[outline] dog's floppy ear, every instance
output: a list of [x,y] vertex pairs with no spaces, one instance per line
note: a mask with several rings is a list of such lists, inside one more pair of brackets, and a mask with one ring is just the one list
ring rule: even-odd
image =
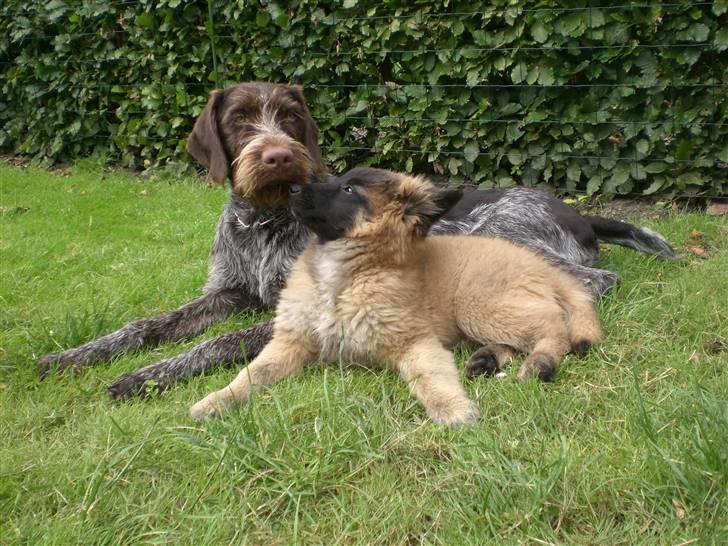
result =
[[217,121],[217,112],[223,97],[223,91],[215,90],[211,94],[207,104],[197,119],[192,131],[188,137],[187,150],[198,162],[208,169],[214,181],[221,184],[229,177],[230,165],[220,137]]
[[319,176],[325,174],[326,168],[320,150],[318,142],[319,130],[309,111],[301,86],[297,85],[289,85],[288,88],[291,95],[302,107],[304,113],[302,121],[304,125],[304,133],[303,142],[313,163],[313,170],[315,174]]

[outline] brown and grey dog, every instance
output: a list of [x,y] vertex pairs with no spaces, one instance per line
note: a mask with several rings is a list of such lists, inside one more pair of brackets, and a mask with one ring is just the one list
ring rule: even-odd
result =
[[294,265],[277,307],[272,341],[228,386],[207,396],[190,409],[195,419],[222,415],[229,407],[246,402],[255,390],[302,371],[303,367],[325,359],[372,365],[385,364],[398,372],[435,422],[450,425],[472,423],[479,417],[478,407],[466,394],[460,382],[453,354],[447,348],[464,339],[480,345],[468,367],[482,369],[482,361],[490,361],[494,372],[515,350],[528,353],[518,377],[551,379],[557,364],[572,348],[582,351],[603,337],[589,290],[575,278],[550,264],[541,255],[498,238],[426,235],[432,225],[462,197],[459,191],[438,191],[425,179],[374,169],[356,169],[339,178],[326,183],[292,187],[292,208],[296,217],[316,234]]
[[[189,136],[188,149],[192,156],[208,169],[216,182],[224,183],[229,179],[233,189],[219,221],[211,253],[208,279],[202,296],[175,310],[155,317],[133,321],[116,331],[76,348],[45,356],[40,362],[41,375],[53,369],[81,368],[111,359],[118,354],[198,335],[211,325],[246,309],[272,308],[288,272],[308,239],[309,231],[292,217],[287,207],[289,186],[324,177],[326,171],[317,142],[318,129],[309,112],[300,87],[267,83],[254,82],[241,84],[222,91],[214,91]],[[124,376],[109,389],[113,397],[124,397],[142,391],[151,379],[161,386],[243,357],[241,343],[253,354],[260,349],[270,338],[270,326],[265,323],[242,332],[231,333],[206,343],[181,356],[166,360]]]
[[[79,347],[45,356],[40,362],[41,373],[69,368],[81,369],[123,353],[200,334],[212,324],[247,309],[269,309],[274,307],[289,270],[308,240],[310,231],[292,216],[287,206],[289,186],[327,178],[317,142],[318,131],[299,87],[255,82],[241,84],[211,94],[208,104],[198,118],[188,139],[188,151],[221,183],[230,180],[233,191],[220,219],[212,249],[207,283],[202,296],[171,312],[129,323],[118,330]],[[432,233],[482,235],[503,238],[536,251],[602,293],[619,280],[618,274],[597,268],[600,241],[611,242],[672,259],[675,252],[661,236],[644,228],[601,218],[580,216],[575,210],[545,193],[525,187],[467,192],[457,205],[433,225]],[[120,398],[144,392],[148,384],[164,388],[177,381],[222,366],[254,358],[271,337],[271,322],[267,322],[207,341],[188,352],[126,374],[109,388],[111,395]]]

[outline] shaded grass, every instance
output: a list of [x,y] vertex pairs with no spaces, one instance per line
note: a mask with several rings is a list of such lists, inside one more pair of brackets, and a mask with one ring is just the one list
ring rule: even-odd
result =
[[603,265],[624,275],[624,284],[600,304],[607,340],[584,357],[569,357],[550,386],[513,381],[518,361],[508,368],[509,378],[468,382],[467,389],[480,403],[484,416],[478,426],[453,431],[432,425],[400,381],[388,372],[333,366],[308,370],[300,377],[280,383],[225,420],[199,425],[187,420],[188,405],[233,378],[234,369],[195,379],[151,400],[114,404],[104,391],[120,374],[190,347],[204,339],[254,322],[258,317],[243,315],[216,326],[200,338],[118,358],[82,373],[38,381],[34,362],[46,352],[79,344],[132,319],[168,310],[198,295],[206,276],[206,258],[225,194],[190,183],[150,183],[123,175],[74,172],[68,177],[0,165],[0,327],[0,543],[182,543],[415,543],[468,544],[497,543],[718,544],[728,541],[728,356],[710,351],[716,337],[728,338],[728,228],[723,220],[688,213],[648,224],[680,247],[697,228],[710,258],[665,262],[613,246],[604,253]]

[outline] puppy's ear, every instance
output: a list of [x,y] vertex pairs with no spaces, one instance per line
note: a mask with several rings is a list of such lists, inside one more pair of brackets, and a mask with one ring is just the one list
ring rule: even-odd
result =
[[215,90],[211,94],[207,104],[197,119],[192,131],[188,137],[187,150],[198,162],[208,169],[214,181],[220,184],[224,184],[229,175],[230,169],[230,164],[223,146],[219,131],[217,120],[217,113],[223,99],[223,91]]
[[321,154],[318,142],[319,130],[309,110],[300,85],[289,85],[289,91],[292,97],[302,106],[303,112],[302,122],[304,126],[304,135],[303,142],[313,163],[313,170],[315,179],[323,176],[326,171],[326,167]]
[[403,212],[405,216],[414,216],[417,220],[415,225],[416,233],[423,236],[427,233],[432,225],[437,221],[459,201],[462,196],[462,190],[445,190],[439,191],[435,189],[428,183],[424,183],[418,179],[415,184],[407,184],[402,190],[402,197]]

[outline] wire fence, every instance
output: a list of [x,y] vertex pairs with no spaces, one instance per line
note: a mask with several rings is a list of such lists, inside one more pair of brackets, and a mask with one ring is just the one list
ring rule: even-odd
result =
[[[596,110],[577,116],[534,116],[527,109],[505,116],[477,111],[470,116],[437,116],[427,112],[390,113],[378,111],[362,114],[350,111],[358,98],[371,96],[380,97],[399,92],[410,98],[418,93],[458,94],[478,90],[496,92],[580,93],[592,90],[651,94],[672,93],[679,97],[702,90],[728,95],[728,79],[725,73],[697,79],[692,75],[642,81],[638,78],[625,82],[579,81],[581,76],[550,82],[550,75],[541,81],[530,81],[529,66],[524,63],[514,66],[510,79],[499,73],[487,80],[434,82],[396,81],[316,81],[315,76],[306,77],[305,88],[319,95],[328,93],[352,97],[344,112],[319,114],[315,120],[326,130],[335,131],[341,126],[348,130],[333,142],[327,142],[325,130],[321,148],[337,157],[355,157],[358,161],[370,157],[417,156],[444,163],[451,157],[467,157],[470,163],[482,158],[508,158],[515,166],[540,157],[561,162],[568,161],[624,162],[634,166],[646,162],[692,167],[710,177],[728,179],[728,162],[718,157],[687,158],[676,155],[648,155],[620,150],[619,129],[639,130],[648,134],[656,128],[663,128],[671,134],[716,131],[725,139],[725,107],[720,118],[710,120],[674,115],[667,108],[663,117],[652,119],[619,118],[621,110]],[[396,145],[385,148],[377,142],[360,142],[351,132],[351,128],[384,131],[394,126],[426,128],[442,128],[446,124],[458,124],[466,128],[501,126],[523,129],[531,127],[575,128],[576,132],[596,127],[613,127],[616,133],[609,138],[613,148],[609,154],[581,153],[577,151],[542,150],[534,154],[525,150],[481,149],[469,151],[446,145]],[[593,52],[612,52],[615,56],[647,52],[681,54],[704,52],[724,61],[726,44],[707,40],[646,43],[632,39],[618,43],[587,43],[556,45],[526,40],[513,46],[460,43],[456,46],[411,48],[351,47],[336,43],[328,50],[302,47],[306,58],[326,58],[330,63],[377,62],[384,58],[394,64],[405,58],[430,55],[448,61],[480,54],[526,54],[537,58],[548,53],[560,52],[587,58]],[[607,5],[582,6],[514,7],[432,12],[404,7],[383,13],[378,8],[374,14],[344,17],[336,11],[325,16],[311,15],[311,21],[334,28],[343,21],[371,30],[378,21],[408,22],[427,33],[430,22],[473,20],[492,21],[493,17],[517,19],[534,14],[581,14],[587,16],[583,35],[597,42],[594,18],[603,17],[603,12],[658,10],[667,18],[672,9],[710,10],[714,2],[618,3]],[[117,93],[138,97],[156,88],[163,97],[181,91],[184,101],[169,110],[175,115],[184,117],[187,125],[193,113],[190,107],[198,104],[212,86],[206,81],[166,81],[150,74],[146,80],[131,82],[89,81],[79,92],[95,90],[111,95]],[[234,24],[219,21],[212,2],[207,2],[207,20],[198,22],[192,29],[209,38],[213,74],[217,87],[235,80],[234,59],[224,58],[218,47],[221,40],[241,40]],[[78,136],[76,142],[120,142],[129,147],[157,144],[181,150],[185,142],[176,135],[152,134],[123,134],[100,130],[94,133]],[[117,41],[132,37],[131,28],[99,28],[94,30],[66,33],[33,33],[32,40],[52,42],[61,40],[70,42],[100,35]],[[148,107],[117,106],[112,108],[80,109],[80,115],[98,117],[113,125],[115,118],[147,115]],[[139,56],[111,55],[87,59],[67,59],[68,68],[141,62]],[[140,15],[154,12],[153,4],[131,1],[105,3]],[[150,63],[169,50],[156,48],[142,63]],[[55,94],[52,81],[47,88],[36,90],[36,97]],[[13,68],[16,64],[13,59],[0,62],[0,66]],[[568,188],[573,194],[586,192],[583,186]],[[702,190],[702,195],[716,197],[724,195]]]

